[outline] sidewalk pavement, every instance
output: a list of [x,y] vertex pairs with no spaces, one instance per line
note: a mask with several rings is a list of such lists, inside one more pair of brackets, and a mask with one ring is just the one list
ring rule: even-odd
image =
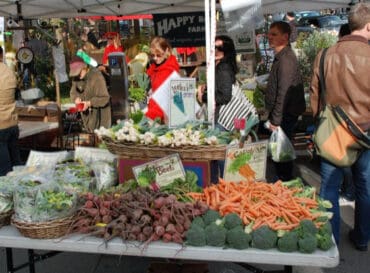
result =
[[[140,257],[119,256],[77,253],[68,253],[64,252],[36,264],[36,272],[39,273],[147,273],[149,267],[152,262],[167,262],[163,259],[159,259]],[[369,272],[370,265],[369,252],[359,252],[352,247],[347,235],[349,231],[353,226],[354,202],[350,202],[340,199],[341,211],[341,241],[338,247],[340,255],[340,262],[338,266],[334,268],[303,267],[293,266],[293,273],[362,273]],[[297,161],[295,172],[311,185],[319,188],[320,179],[317,164],[308,160],[307,157]],[[238,265],[230,263],[209,262],[209,273],[249,273],[254,271],[249,271]],[[27,261],[27,250],[15,250],[14,259],[16,265]],[[0,248],[0,273],[6,273],[6,257],[4,248]],[[283,266],[261,265],[252,265],[264,270],[281,270]],[[27,267],[17,272],[20,273],[25,273],[29,272]],[[268,165],[268,172],[270,171],[271,165]]]

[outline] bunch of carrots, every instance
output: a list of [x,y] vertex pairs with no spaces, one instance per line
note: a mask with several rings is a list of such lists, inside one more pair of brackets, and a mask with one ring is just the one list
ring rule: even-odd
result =
[[291,230],[298,226],[302,219],[309,219],[313,220],[319,216],[314,213],[310,213],[310,209],[318,209],[318,204],[314,194],[312,198],[294,196],[302,189],[298,188],[289,188],[283,185],[281,181],[274,183],[243,181],[237,183],[235,182],[227,182],[220,178],[219,183],[208,187],[204,189],[203,193],[196,193],[194,192],[187,194],[195,200],[199,200],[206,203],[211,209],[218,210],[222,216],[231,213],[237,213],[245,225],[249,225],[253,221],[253,230],[263,225],[267,225],[274,230]]

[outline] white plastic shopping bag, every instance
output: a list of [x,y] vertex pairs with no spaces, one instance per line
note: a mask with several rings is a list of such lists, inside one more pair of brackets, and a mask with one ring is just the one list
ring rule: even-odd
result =
[[283,131],[280,126],[275,130],[273,131],[270,137],[269,144],[269,151],[273,161],[276,162],[282,162],[291,161],[295,159],[296,157],[295,151],[293,146],[291,142]]

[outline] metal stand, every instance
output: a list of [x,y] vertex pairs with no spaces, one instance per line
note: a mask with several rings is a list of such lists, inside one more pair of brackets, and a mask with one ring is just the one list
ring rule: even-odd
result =
[[6,248],[7,271],[9,273],[13,273],[18,271],[28,266],[29,270],[29,273],[35,273],[35,263],[47,259],[56,255],[60,253],[61,252],[55,251],[51,251],[47,253],[43,254],[38,254],[33,252],[35,251],[31,249],[28,249],[28,262],[26,262],[16,266],[14,266],[13,259],[13,255],[12,248]]

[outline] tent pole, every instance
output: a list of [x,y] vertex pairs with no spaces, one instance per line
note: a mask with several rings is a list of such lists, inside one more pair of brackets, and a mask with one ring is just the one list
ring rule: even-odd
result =
[[215,75],[215,47],[216,25],[216,5],[215,0],[205,0],[205,10],[206,46],[207,68],[207,102],[208,122],[212,123],[212,128],[214,128],[215,122],[214,118],[215,104],[215,79],[214,81]]

